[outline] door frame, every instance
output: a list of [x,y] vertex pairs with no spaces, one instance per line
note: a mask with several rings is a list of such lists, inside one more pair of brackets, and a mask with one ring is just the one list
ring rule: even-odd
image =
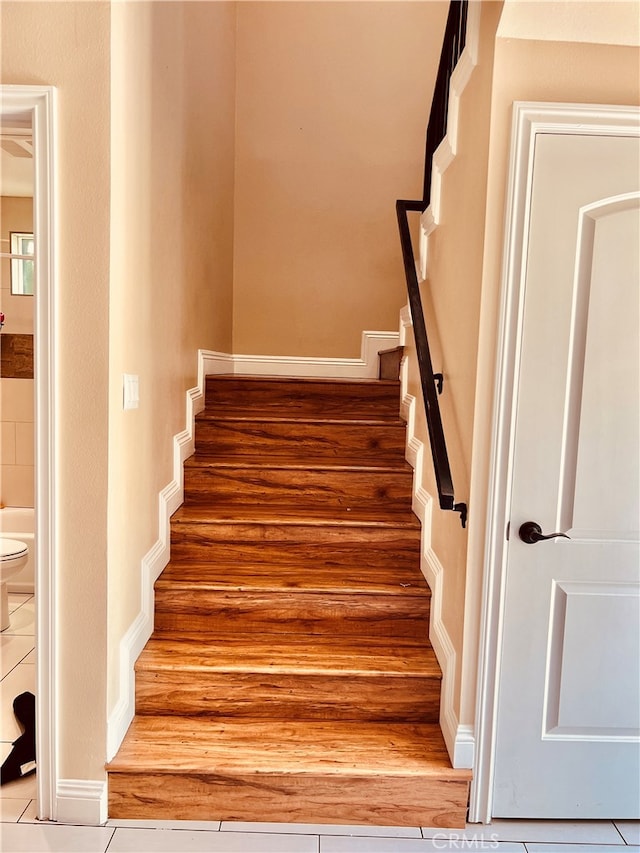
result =
[[35,492],[36,693],[37,803],[39,819],[55,819],[59,768],[57,723],[58,713],[57,691],[59,664],[56,624],[58,577],[57,543],[58,535],[56,515],[58,411],[57,400],[57,301],[59,290],[56,242],[57,203],[55,182],[57,157],[56,134],[56,89],[49,86],[0,85],[0,114],[3,121],[15,117],[30,118],[33,133],[34,185],[34,206],[33,223],[36,245],[34,262],[36,282],[34,302]]
[[497,725],[497,700],[501,675],[500,668],[507,558],[507,537],[512,489],[515,420],[519,388],[518,382],[524,313],[524,295],[535,143],[538,134],[640,136],[640,109],[628,106],[514,102],[513,109],[500,297],[498,336],[496,355],[491,435],[491,453],[488,488],[488,505],[485,531],[484,570],[477,672],[475,725],[477,750],[470,801],[469,821],[488,823],[492,819]]

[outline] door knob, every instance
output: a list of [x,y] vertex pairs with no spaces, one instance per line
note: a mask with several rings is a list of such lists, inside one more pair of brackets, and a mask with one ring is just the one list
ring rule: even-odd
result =
[[527,544],[534,544],[541,541],[560,537],[570,539],[568,535],[564,533],[558,532],[546,535],[543,534],[540,525],[532,521],[524,522],[519,529],[519,536],[521,540]]

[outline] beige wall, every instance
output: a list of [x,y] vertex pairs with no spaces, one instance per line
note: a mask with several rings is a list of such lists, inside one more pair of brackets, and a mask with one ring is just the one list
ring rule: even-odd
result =
[[238,4],[238,43],[234,317],[234,352],[335,357],[359,356],[362,329],[397,329],[399,310],[406,301],[394,206],[397,198],[421,198],[425,131],[448,4],[444,2],[243,2]]
[[[157,3],[129,2],[112,6],[112,237],[111,250],[108,587],[109,591],[108,648],[108,708],[111,713],[119,698],[119,643],[141,609],[140,561],[158,539],[158,492],[173,479],[172,437],[185,428],[185,391],[196,384],[197,348],[231,351],[235,41],[235,8],[233,3]],[[138,410],[122,411],[122,373],[139,375],[140,403]]]
[[58,87],[58,255],[60,290],[56,295],[59,384],[58,462],[59,602],[57,620],[61,665],[59,676],[59,770],[62,778],[99,778],[103,771],[106,716],[106,588],[108,356],[109,266],[109,73],[109,5],[103,2],[59,3],[17,2],[1,4],[1,74],[3,83],[51,85]]
[[[480,61],[462,98],[458,155],[444,176],[441,223],[429,240],[429,280],[424,289],[425,310],[434,338],[435,365],[444,369],[448,386],[441,400],[457,499],[470,501],[469,531],[463,531],[455,514],[436,510],[433,517],[432,546],[444,568],[442,618],[456,650],[455,708],[463,725],[474,721],[480,605],[481,601],[496,340],[512,104],[514,100],[638,104],[640,52],[635,47],[495,37],[502,3],[483,3]],[[425,463],[424,480],[435,495],[430,457]],[[544,4],[553,24],[554,4]],[[417,389],[417,376],[411,371],[411,388]],[[427,441],[424,425],[419,436]],[[591,43],[597,37],[591,26]]]
[[[1,378],[0,383],[0,420],[1,440],[0,503],[7,506],[34,507],[34,438],[33,421],[34,415],[33,380]],[[0,310],[5,313],[4,333],[33,334],[33,296],[12,296],[10,284],[10,259],[2,258],[0,272]],[[15,197],[3,196],[0,201],[0,229],[1,249],[3,253],[10,252],[10,231],[32,232],[33,228],[33,199],[26,197]]]

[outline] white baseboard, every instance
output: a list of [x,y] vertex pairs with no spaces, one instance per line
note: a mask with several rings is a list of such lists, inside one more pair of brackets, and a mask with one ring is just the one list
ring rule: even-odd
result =
[[186,392],[186,429],[174,436],[173,479],[158,495],[158,539],[141,560],[141,609],[120,642],[119,649],[119,697],[108,718],[107,731],[107,760],[111,761],[117,752],[135,713],[135,686],[134,665],[153,631],[154,603],[154,583],[168,562],[170,553],[170,518],[183,501],[183,463],[194,451],[195,415],[204,408],[205,379],[207,375],[221,374],[272,375],[326,378],[375,378],[378,374],[378,352],[398,345],[399,336],[398,332],[374,332],[366,331],[362,333],[361,358],[356,359],[291,357],[238,355],[202,350],[198,352],[198,385]]
[[[213,352],[204,353],[205,363],[208,373],[228,372],[239,375],[267,375],[297,377],[335,378],[350,378],[357,379],[376,378],[378,374],[378,352],[398,345],[399,336],[397,332],[365,331],[362,333],[360,358],[333,358],[290,356],[229,355]],[[209,370],[209,366],[218,366],[221,368]]]
[[98,781],[63,779],[58,781],[56,792],[56,805],[55,820],[60,823],[94,826],[102,825],[107,821],[108,813],[108,791],[106,781]]
[[[475,748],[473,727],[460,725],[454,706],[454,691],[457,654],[442,618],[442,601],[443,567],[431,546],[431,521],[434,502],[432,497],[424,487],[421,476],[426,445],[415,435],[415,413],[417,401],[407,390],[408,364],[405,359],[401,371],[401,413],[407,423],[406,458],[414,469],[413,494],[413,509],[421,522],[421,569],[431,590],[430,624],[429,637],[442,672],[440,715],[440,724],[453,768],[473,768]],[[404,346],[407,330],[412,325],[408,307],[404,308],[401,314],[400,344]]]
[[119,651],[119,697],[108,719],[107,728],[107,760],[111,761],[117,752],[135,713],[135,687],[134,664],[153,631],[154,601],[154,583],[168,562],[170,554],[170,518],[183,501],[183,462],[194,451],[195,415],[204,408],[204,386],[207,373],[229,372],[228,356],[198,351],[198,385],[186,392],[186,429],[173,438],[173,479],[158,495],[158,538],[152,547],[143,557],[141,563],[141,609],[120,642]]

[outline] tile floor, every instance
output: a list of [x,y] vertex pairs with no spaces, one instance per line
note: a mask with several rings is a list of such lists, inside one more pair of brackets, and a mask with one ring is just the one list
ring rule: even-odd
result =
[[[0,787],[0,850],[4,853],[108,853],[277,853],[432,853],[436,851],[497,851],[501,853],[622,853],[626,850],[640,852],[640,821],[557,822],[553,821],[496,821],[488,826],[468,825],[465,831],[415,827],[386,827],[227,822],[109,821],[104,827],[84,827],[36,821],[35,775]],[[34,619],[35,613],[33,596],[10,595],[11,625],[0,637],[0,745],[2,762],[10,750],[12,741],[21,734],[12,712],[12,699],[24,690],[35,691]]]

